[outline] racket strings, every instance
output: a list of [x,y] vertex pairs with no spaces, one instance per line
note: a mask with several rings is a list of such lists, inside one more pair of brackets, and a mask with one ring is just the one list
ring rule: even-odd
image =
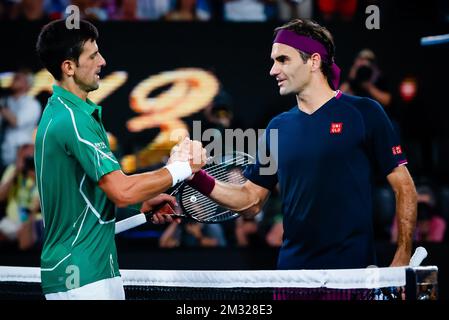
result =
[[[215,166],[216,170],[212,172],[208,170],[206,170],[209,174],[213,175],[215,179],[226,182],[235,182],[244,183],[246,180],[241,173],[241,172],[243,168],[239,168],[238,166],[234,167],[237,170],[230,170],[226,168],[223,168],[217,169],[218,166]],[[188,188],[183,190],[183,194],[190,196],[199,192],[192,188]],[[246,166],[249,162],[240,162],[236,165],[242,166]],[[207,199],[209,198],[205,197],[203,198]],[[236,172],[238,169],[239,173]]]
[[[225,177],[229,174],[233,172],[239,170],[240,172],[242,168],[236,167],[234,167],[230,169],[224,168],[215,172],[211,173],[207,171],[205,171],[216,179],[220,180]],[[245,164],[240,164],[243,165]],[[234,169],[235,169],[237,170],[233,170]]]
[[[238,182],[236,181],[237,179],[239,183],[244,183],[247,179],[241,174],[242,168],[235,168],[238,170],[229,170],[231,171],[226,170],[218,172],[214,176],[215,179],[220,181],[227,182]],[[198,192],[194,189],[189,187],[188,191],[184,190],[183,192],[185,193],[189,192],[191,193]]]
[[[188,187],[183,192],[184,204],[185,202],[184,208],[189,212],[191,212],[191,216],[199,220],[209,222],[215,222],[223,220],[227,220],[232,217],[238,216],[238,214],[220,206],[215,202],[192,188]],[[250,163],[250,159],[244,155],[239,157],[233,158],[216,165],[210,167],[205,170],[215,178],[220,181],[238,183],[243,184],[247,179],[241,174],[243,167]]]
[[[189,209],[185,208],[191,212],[191,216],[198,220],[211,221],[215,220],[219,217],[225,215],[231,211],[228,209],[223,210],[225,211],[217,211],[218,205],[214,203],[209,203],[203,202],[205,203],[198,203],[198,207],[193,206]],[[232,215],[236,214],[232,212],[231,215]]]
[[229,170],[226,168],[233,165],[236,167],[249,164],[251,160],[244,156],[240,156],[242,157],[238,157],[230,159],[218,164],[207,167],[205,169],[208,173],[212,175],[216,173],[225,170]]
[[[246,180],[241,173],[242,169],[242,168],[235,167],[236,170],[229,170],[225,169],[218,171],[217,170],[214,174],[214,178],[220,181],[229,182],[237,182],[241,184],[245,182]],[[189,196],[199,192],[192,188],[187,188],[187,190],[184,190],[183,193],[184,194]],[[209,198],[205,197],[203,198],[207,199]]]
[[[235,167],[245,165],[252,163],[249,159],[245,164],[244,160],[242,163],[241,160],[243,158],[249,158],[248,156],[244,155],[243,156],[230,159],[215,165],[205,166],[204,170],[215,177],[219,176],[218,177],[217,179],[221,179],[221,174],[220,176],[221,171],[227,171],[226,167],[227,167],[233,164],[232,162],[234,161],[238,162]],[[170,195],[174,196],[178,193],[185,183],[186,182],[182,182],[170,192]]]
[[[183,210],[189,214],[186,215],[200,222],[213,223],[226,221],[238,216],[238,214],[229,209],[223,207],[201,193],[187,185],[184,185],[180,193]],[[244,153],[236,152],[232,155],[226,156],[221,158],[222,162],[215,164],[206,165],[204,168],[205,171],[219,181],[243,184],[246,180],[242,173],[245,167],[249,164],[253,163],[252,157]]]
[[197,218],[206,218],[211,216],[211,214],[215,214],[218,206],[216,203],[212,202],[205,200],[201,200],[192,204],[184,207],[191,212],[193,212],[192,216],[196,217]]

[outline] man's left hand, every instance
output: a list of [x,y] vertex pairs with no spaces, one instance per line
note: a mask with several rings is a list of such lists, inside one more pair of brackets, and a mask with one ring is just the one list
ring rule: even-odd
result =
[[[164,204],[164,203],[171,208],[174,208],[178,205],[176,201],[176,198],[170,195],[166,194],[161,194],[157,196],[144,202],[141,207],[141,212],[148,212]],[[170,210],[170,213],[168,210],[164,210],[165,206],[163,206],[158,212],[157,210],[153,216],[153,223],[159,224],[164,223],[170,223],[175,220],[169,214],[175,212],[174,209]],[[179,221],[176,218],[175,221]]]

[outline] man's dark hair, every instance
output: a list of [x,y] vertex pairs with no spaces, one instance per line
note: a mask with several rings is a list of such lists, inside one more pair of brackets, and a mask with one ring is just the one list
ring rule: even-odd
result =
[[[335,53],[335,47],[332,35],[326,28],[311,20],[306,20],[296,19],[287,23],[282,26],[275,29],[275,35],[281,30],[287,30],[292,31],[299,35],[307,36],[319,42],[324,46],[326,50],[328,55],[328,59],[322,59],[321,70],[327,79],[330,86],[333,87],[331,80],[332,80],[332,76],[331,67],[334,61]],[[303,59],[304,63],[309,59],[310,59],[311,55],[304,52],[300,50],[298,50],[302,59]]]
[[81,20],[78,28],[68,29],[64,18],[60,20],[53,21],[43,27],[38,37],[36,45],[36,50],[39,57],[43,64],[56,80],[61,80],[62,76],[61,63],[66,60],[71,60],[78,64],[78,60],[85,42],[89,40],[93,41],[98,39],[98,30],[94,25],[87,21]]

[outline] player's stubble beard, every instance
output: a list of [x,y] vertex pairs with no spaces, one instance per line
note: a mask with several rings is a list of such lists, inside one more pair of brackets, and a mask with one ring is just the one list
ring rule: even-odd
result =
[[86,92],[90,92],[98,89],[99,87],[99,82],[94,80],[90,83],[87,83],[79,79],[75,73],[74,77],[74,81],[78,86],[81,89]]

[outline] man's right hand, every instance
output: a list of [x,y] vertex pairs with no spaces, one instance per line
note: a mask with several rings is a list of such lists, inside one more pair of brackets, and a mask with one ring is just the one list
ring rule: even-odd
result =
[[192,172],[195,173],[200,170],[206,164],[207,160],[206,153],[206,149],[202,147],[202,143],[199,141],[192,141],[190,148],[190,154],[191,158],[190,161],[190,165],[192,169]]
[[189,147],[191,143],[191,140],[187,138],[186,137],[183,141],[176,145],[172,148],[170,153],[170,157],[167,163],[168,164],[172,163],[176,161],[190,161],[190,156]]
[[169,163],[176,161],[188,161],[193,173],[195,173],[201,169],[206,163],[207,159],[206,154],[206,150],[202,146],[201,142],[197,141],[193,141],[187,138],[182,141],[179,145],[175,146],[172,150],[170,158],[168,162]]

